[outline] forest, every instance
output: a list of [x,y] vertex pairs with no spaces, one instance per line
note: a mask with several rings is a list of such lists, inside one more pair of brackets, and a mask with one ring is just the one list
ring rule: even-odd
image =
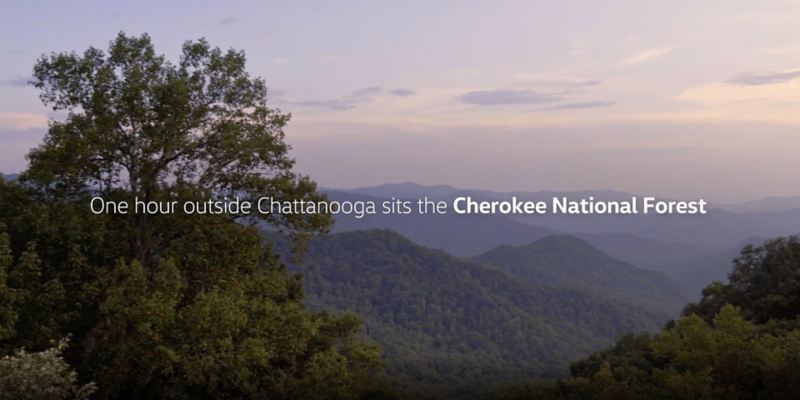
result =
[[[237,197],[250,202],[265,196],[285,202],[322,202],[328,198],[311,178],[297,172],[284,137],[291,116],[267,105],[267,83],[248,74],[243,51],[222,50],[203,40],[185,42],[176,61],[157,53],[149,37],[119,34],[107,48],[45,55],[36,63],[32,80],[44,104],[66,116],[51,122],[43,141],[28,153],[28,169],[0,183],[0,399],[370,399],[393,398],[588,399],[798,399],[800,368],[800,238],[791,235],[744,247],[730,266],[728,280],[710,283],[695,299],[667,273],[640,268],[611,255],[580,237],[503,221],[508,231],[537,234],[536,241],[489,246],[493,220],[462,218],[451,236],[431,229],[411,239],[388,228],[329,233],[341,222],[326,213],[112,214],[91,212],[90,201],[98,196],[113,202],[194,202]],[[456,255],[419,244],[420,239],[448,241],[453,248],[474,250],[481,241],[484,252]]]

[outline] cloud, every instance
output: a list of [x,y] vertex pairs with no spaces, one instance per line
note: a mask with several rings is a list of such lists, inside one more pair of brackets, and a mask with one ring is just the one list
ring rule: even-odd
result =
[[482,106],[512,105],[550,103],[561,100],[561,97],[555,95],[537,92],[532,90],[491,90],[489,91],[474,91],[463,94],[458,98],[464,103]]
[[355,105],[349,102],[337,99],[331,99],[329,100],[309,100],[303,101],[289,102],[292,104],[309,107],[320,108],[326,108],[332,110],[346,110],[350,109],[355,108]]
[[16,78],[4,80],[0,80],[0,86],[7,87],[27,87],[29,79],[28,78],[20,77],[16,77]]
[[404,88],[399,88],[391,90],[390,89],[389,93],[400,97],[407,97],[415,94],[417,93],[413,90]]
[[770,79],[762,78],[744,81],[752,83],[733,84],[728,82],[714,82],[692,87],[679,94],[677,99],[708,106],[724,107],[731,115],[741,116],[746,115],[761,115],[773,117],[783,120],[793,120],[796,115],[796,106],[800,101],[800,79],[790,79],[785,76],[781,79],[775,78]]
[[594,79],[588,79],[565,76],[546,76],[534,74],[529,74],[523,73],[515,75],[516,78],[524,81],[528,84],[539,87],[553,87],[563,89],[573,89],[582,88],[599,85],[602,81]]
[[326,108],[332,110],[346,110],[355,108],[359,104],[366,102],[386,94],[390,94],[399,97],[408,97],[414,95],[415,91],[404,88],[398,88],[386,91],[380,86],[369,86],[354,91],[344,96],[339,98],[320,100],[288,101],[288,103],[298,105],[309,107]]
[[657,59],[670,52],[673,49],[670,47],[663,48],[656,48],[648,49],[633,55],[621,61],[619,65],[623,67],[634,67]]
[[29,113],[0,113],[0,127],[10,129],[23,130],[39,128],[46,128],[48,125],[48,118],[46,115]]
[[549,110],[565,110],[586,109],[607,107],[611,106],[615,104],[614,102],[606,101],[588,101],[586,102],[582,102],[566,103],[553,106],[546,109]]
[[794,70],[779,72],[756,73],[748,74],[742,74],[726,82],[730,84],[750,86],[768,85],[772,84],[788,82],[792,80],[800,77],[800,69]]
[[220,20],[219,19],[218,25],[219,27],[223,27],[233,25],[237,23],[238,19],[234,17],[227,17]]
[[379,94],[384,90],[379,86],[374,86],[370,87],[367,87],[353,91],[350,95],[345,98],[353,99],[357,99],[368,98]]

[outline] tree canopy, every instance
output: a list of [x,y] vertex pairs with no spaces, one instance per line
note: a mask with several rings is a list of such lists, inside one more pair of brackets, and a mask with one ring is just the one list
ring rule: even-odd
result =
[[570,377],[551,384],[520,386],[492,394],[493,398],[582,399],[633,399],[743,399],[798,399],[800,395],[796,382],[800,372],[800,308],[796,302],[800,292],[797,279],[800,268],[800,237],[771,239],[759,247],[747,246],[734,262],[729,284],[718,282],[709,285],[698,303],[687,306],[684,316],[653,337],[647,335],[622,337],[613,347],[572,364]]
[[214,198],[268,196],[284,200],[321,198],[313,181],[294,172],[282,131],[290,116],[268,106],[265,81],[247,75],[244,52],[211,47],[205,40],[186,42],[176,63],[156,53],[149,37],[119,34],[106,51],[90,48],[82,53],[60,53],[43,56],[34,67],[34,82],[44,103],[67,114],[63,120],[52,121],[43,143],[28,154],[30,165],[17,182],[0,181],[0,351],[7,355],[22,347],[32,351],[47,350],[66,337],[72,337],[63,357],[76,370],[81,381],[97,383],[97,398],[354,398],[371,389],[380,370],[377,347],[359,339],[360,319],[352,314],[335,315],[309,312],[302,303],[303,293],[300,277],[292,275],[264,243],[259,229],[266,224],[301,239],[326,230],[332,221],[328,215],[261,215],[258,226],[240,215],[91,214],[88,204],[93,195],[115,200],[186,201]]

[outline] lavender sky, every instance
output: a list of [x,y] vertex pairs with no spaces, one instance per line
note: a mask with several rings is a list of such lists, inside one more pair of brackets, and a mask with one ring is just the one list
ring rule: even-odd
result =
[[188,1],[86,2],[4,2],[0,21],[0,172],[24,170],[26,151],[40,141],[51,116],[26,81],[38,56],[51,51],[81,51],[91,45],[103,48],[121,29],[130,34],[150,33],[159,51],[175,58],[183,40],[205,37],[214,45],[244,49],[248,55],[250,72],[268,80],[273,105],[294,115],[286,134],[299,168],[325,186],[348,187],[402,181],[502,190],[567,190],[607,188],[674,197],[703,197],[717,201],[736,201],[775,195],[800,195],[800,2],[794,1],[725,1],[580,1],[404,1],[192,2]]

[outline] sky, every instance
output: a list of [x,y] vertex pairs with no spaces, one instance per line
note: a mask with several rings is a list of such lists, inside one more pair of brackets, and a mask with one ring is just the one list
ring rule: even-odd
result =
[[299,169],[326,187],[351,187],[404,181],[496,190],[559,190],[614,189],[654,195],[736,202],[768,196],[800,195],[800,17],[800,1],[594,1],[355,1],[237,2],[168,1],[0,2],[0,172],[24,170],[27,150],[41,141],[52,113],[39,102],[37,90],[25,84],[38,57],[45,53],[106,47],[119,31],[134,34],[149,33],[158,51],[175,60],[183,41],[205,37],[214,46],[242,49],[248,54],[248,71],[267,80],[272,105],[293,114],[286,133]]

